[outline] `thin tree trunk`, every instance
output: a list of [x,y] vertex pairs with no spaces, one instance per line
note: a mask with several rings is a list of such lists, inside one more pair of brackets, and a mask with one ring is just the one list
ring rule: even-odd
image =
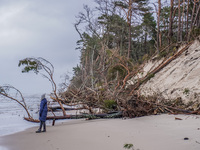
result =
[[58,102],[61,107],[63,114],[63,116],[67,116],[66,113],[66,112],[60,100],[58,100]]
[[92,89],[94,89],[94,75],[93,71],[94,61],[93,62],[94,58],[94,53],[95,45],[94,48],[92,51],[91,64],[91,81]]
[[[145,32],[144,45],[144,49],[145,53],[149,53],[147,51],[147,33]],[[146,28],[146,30],[147,30],[147,29]]]
[[[198,26],[200,29],[200,16],[199,14],[198,22]],[[200,6],[199,5],[199,7],[200,7]]]
[[[195,24],[197,21],[197,17],[199,16],[200,6],[199,6],[197,10],[195,18],[193,22],[193,26],[195,26]],[[198,24],[197,25],[198,27]]]
[[127,57],[130,58],[131,44],[131,37],[132,39],[131,35],[131,31],[132,17],[132,7],[133,1],[131,0],[129,0],[129,7],[128,14],[127,19],[128,17],[129,31],[129,38],[128,51]]
[[161,49],[162,45],[162,32],[160,32],[159,35],[159,44],[161,45],[159,45]]
[[158,53],[159,53],[161,45],[161,41],[160,32],[160,19],[161,5],[161,0],[158,0],[158,6],[157,19],[157,29],[158,27],[157,31],[158,29],[157,34],[157,49]]
[[131,25],[129,25],[129,38],[128,51],[127,57],[130,58],[131,44]]
[[190,40],[190,36],[193,29],[193,20],[195,12],[196,4],[197,1],[195,0],[194,3],[194,4],[191,17],[192,17],[191,20],[189,33],[187,38],[188,42]]
[[190,29],[193,27],[193,21],[195,12],[196,4],[196,2],[198,1],[194,0],[194,3],[191,17],[193,18],[191,18]]
[[183,39],[183,30],[184,16],[185,4],[185,0],[183,0],[183,5],[182,16],[182,20],[180,34],[180,40],[182,43]]
[[123,39],[124,30],[124,26],[122,29],[122,33],[120,37],[120,54],[122,57],[123,53],[123,43],[124,37]]
[[170,11],[170,15],[169,22],[170,20],[169,25],[168,39],[168,43],[170,46],[171,42],[173,33],[172,29],[173,25],[173,10],[174,4],[174,0],[171,0],[170,4],[171,8]]
[[178,29],[177,42],[179,42],[181,38],[180,39],[181,31],[181,9],[180,4],[181,4],[180,0],[178,0]]
[[186,28],[186,38],[188,42],[188,37],[187,39],[188,35],[188,31],[189,25],[189,0],[187,2],[187,15]]
[[64,109],[63,105],[59,99],[57,94],[56,91],[57,91],[56,88],[56,83],[55,85],[54,94],[58,103],[60,106],[62,110],[63,114],[63,116],[67,116],[66,113],[65,109]]

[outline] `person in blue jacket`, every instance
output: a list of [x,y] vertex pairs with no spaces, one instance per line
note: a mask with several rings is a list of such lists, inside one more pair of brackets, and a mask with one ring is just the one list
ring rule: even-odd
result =
[[[47,101],[45,97],[45,95],[44,93],[41,97],[40,109],[39,114],[40,125],[38,131],[37,129],[36,133],[45,132],[46,132],[46,120],[48,108],[47,107]],[[43,131],[42,129],[43,126]]]

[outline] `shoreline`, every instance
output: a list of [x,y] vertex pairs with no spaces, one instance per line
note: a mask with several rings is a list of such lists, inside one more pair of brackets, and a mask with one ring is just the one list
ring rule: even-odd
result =
[[38,126],[37,123],[32,123],[25,120],[20,116],[7,116],[7,118],[0,117],[0,119],[2,122],[0,126],[0,137],[13,134],[24,131],[27,129]]
[[[134,144],[134,149],[147,150],[170,150],[177,149],[186,150],[190,149],[195,150],[200,150],[200,116],[194,115],[172,115],[162,114],[162,115],[139,117],[141,118],[125,119],[108,119],[86,120],[85,119],[71,120],[67,122],[59,123],[54,126],[47,126],[47,133],[40,133],[36,134],[37,127],[33,127],[28,129],[24,131],[13,134],[0,137],[0,145],[7,149],[5,150],[27,150],[25,149],[33,150],[37,149],[48,150],[65,150],[66,148],[72,150],[77,150],[81,149],[86,150],[103,150],[101,149],[110,150],[123,150],[124,144]],[[183,120],[177,120],[174,118],[179,118]]]

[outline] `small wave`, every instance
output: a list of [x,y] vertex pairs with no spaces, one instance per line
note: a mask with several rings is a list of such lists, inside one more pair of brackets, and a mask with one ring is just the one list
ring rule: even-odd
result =
[[[0,136],[11,134],[24,130],[31,127],[36,126],[35,124],[28,122],[23,119],[23,117],[27,115],[25,111],[17,102],[7,99],[1,99],[1,96],[0,98],[1,105],[0,108]],[[36,97],[33,97],[29,96],[29,97],[25,99],[29,110],[32,116],[37,118],[38,116],[38,111],[40,102],[40,98],[35,96]],[[0,150],[2,150],[2,148],[0,148]]]

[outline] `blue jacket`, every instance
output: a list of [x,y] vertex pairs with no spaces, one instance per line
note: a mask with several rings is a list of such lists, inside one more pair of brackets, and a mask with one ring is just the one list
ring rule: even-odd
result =
[[46,121],[47,113],[48,109],[47,108],[47,102],[46,98],[45,98],[41,100],[40,106],[39,119],[41,121]]

